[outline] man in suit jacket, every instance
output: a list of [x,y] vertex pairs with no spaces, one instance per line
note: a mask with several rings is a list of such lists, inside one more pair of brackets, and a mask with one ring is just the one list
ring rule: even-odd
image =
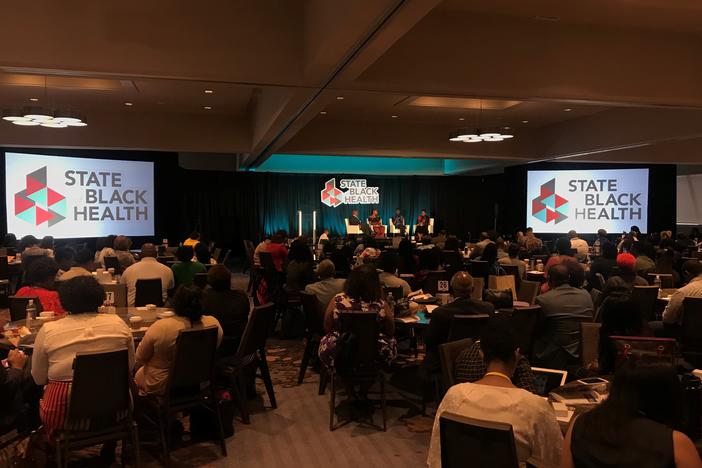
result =
[[358,215],[358,211],[353,209],[348,221],[350,225],[355,226],[359,226],[364,235],[371,236],[372,234],[370,226],[365,222],[361,221]]
[[541,306],[542,322],[537,329],[541,331],[534,346],[534,360],[541,367],[564,369],[568,366],[579,363],[581,335],[579,322],[592,321],[593,313],[593,306],[590,294],[583,289],[574,287],[569,284],[570,277],[568,265],[562,264],[555,264],[549,270],[549,291],[536,297],[536,303]]
[[470,297],[473,291],[473,277],[465,271],[459,271],[451,278],[451,287],[456,298],[453,302],[436,308],[431,315],[430,323],[425,335],[426,354],[425,361],[425,368],[429,371],[434,371],[439,369],[438,345],[448,342],[451,322],[454,315],[475,315],[484,314],[493,315],[494,307],[491,303],[475,300]]

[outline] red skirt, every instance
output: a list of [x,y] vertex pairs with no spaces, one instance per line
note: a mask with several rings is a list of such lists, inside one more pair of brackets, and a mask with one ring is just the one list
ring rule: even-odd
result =
[[385,226],[378,224],[380,225],[373,225],[371,226],[374,232],[375,236],[380,237],[384,236],[385,234]]
[[51,381],[45,386],[43,397],[40,403],[40,417],[49,441],[54,442],[54,432],[59,429],[63,428],[70,397],[72,382],[58,381]]

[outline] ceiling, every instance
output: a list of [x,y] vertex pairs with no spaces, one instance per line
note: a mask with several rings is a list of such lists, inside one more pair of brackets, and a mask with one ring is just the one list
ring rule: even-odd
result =
[[[702,39],[702,4],[695,0],[533,0],[354,0],[262,0],[255,2],[236,0],[178,4],[165,0],[112,2],[57,2],[40,0],[6,4],[0,36],[0,109],[19,109],[29,105],[81,112],[89,127],[62,129],[18,127],[0,120],[0,146],[160,150],[188,154],[189,166],[212,167],[259,169],[272,154],[461,159],[466,171],[502,170],[503,166],[541,160],[702,164],[702,63],[698,58]],[[448,142],[449,133],[462,127],[507,127],[516,137],[506,142],[472,144]],[[25,34],[28,20],[33,34]]]

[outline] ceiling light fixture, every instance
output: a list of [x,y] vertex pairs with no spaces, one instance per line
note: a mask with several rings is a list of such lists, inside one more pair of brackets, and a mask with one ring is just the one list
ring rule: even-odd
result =
[[320,115],[327,115],[327,112],[326,111],[322,111],[321,110]]
[[214,92],[214,91],[210,89],[208,89],[204,90],[204,93],[207,94],[213,94]]
[[[0,114],[2,119],[16,125],[23,126],[41,126],[49,128],[83,127],[87,125],[84,117],[74,112],[58,111],[36,106],[32,106],[19,110],[5,110]],[[46,77],[44,77],[44,101],[48,102],[47,94]],[[39,98],[33,97],[28,99],[33,102],[37,102]]]
[[204,106],[204,109],[206,110],[210,110],[213,108],[210,106]]
[[566,112],[570,112],[574,109],[570,108],[565,108],[564,111]]
[[34,102],[38,102],[39,99],[37,98],[29,98],[30,101]]
[[125,102],[124,105],[127,106],[133,106],[133,103],[131,102]]
[[509,130],[509,127],[497,128],[481,128],[480,123],[482,115],[482,105],[481,105],[476,127],[473,130],[464,128],[450,133],[449,136],[449,141],[454,142],[474,143],[483,142],[498,142],[513,138],[514,136],[511,132],[502,133],[502,130]]
[[336,99],[339,100],[344,100],[344,97],[342,96],[337,96]]
[[461,117],[457,120],[462,121],[466,120],[464,119],[466,118]]
[[530,122],[527,120],[522,120],[522,123],[526,124]]
[[394,118],[398,118],[398,115],[393,115],[390,117]]

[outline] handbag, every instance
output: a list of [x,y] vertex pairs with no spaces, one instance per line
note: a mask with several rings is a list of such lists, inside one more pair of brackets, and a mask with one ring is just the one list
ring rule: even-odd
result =
[[503,290],[507,289],[511,290],[513,297],[517,297],[517,293],[516,289],[515,278],[513,275],[508,275],[490,275],[488,278],[488,288],[496,290]]
[[513,306],[513,295],[511,289],[505,289],[501,290],[488,288],[484,291],[483,296],[483,300],[487,302],[492,303],[495,309],[502,309],[507,308],[511,309]]

